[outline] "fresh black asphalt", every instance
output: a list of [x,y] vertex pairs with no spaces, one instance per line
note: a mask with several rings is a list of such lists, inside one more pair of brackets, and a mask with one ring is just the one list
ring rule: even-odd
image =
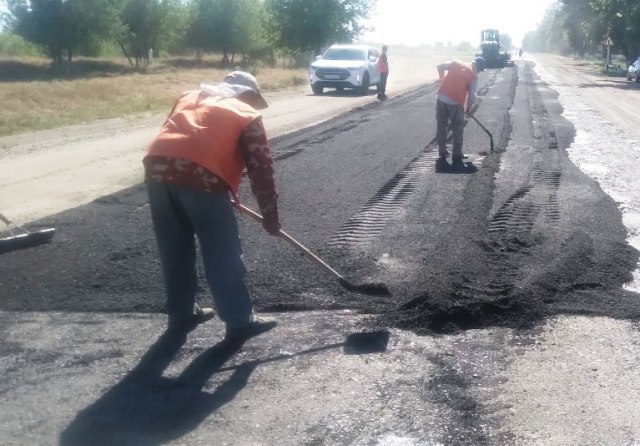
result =
[[[385,282],[393,297],[367,296],[348,292],[332,277],[286,243],[265,233],[255,221],[239,216],[249,282],[257,311],[292,311],[347,308],[381,316],[377,324],[406,328],[421,333],[493,326],[529,327],[549,315],[563,313],[602,315],[633,320],[640,316],[638,296],[621,290],[638,260],[638,252],[627,245],[620,214],[615,202],[570,162],[565,151],[574,137],[571,124],[563,119],[555,94],[538,80],[529,64],[481,74],[480,104],[475,115],[492,134],[496,149],[491,153],[487,134],[470,119],[466,126],[464,151],[470,156],[461,166],[437,160],[435,144],[435,83],[383,102],[376,101],[328,121],[272,140],[283,228],[353,282]],[[0,260],[0,309],[14,311],[164,312],[163,288],[144,184],[139,185],[34,223],[31,228],[56,226],[57,232],[51,244],[4,254]],[[246,181],[241,194],[244,203],[255,208]],[[211,302],[203,281],[198,301],[205,306]]]

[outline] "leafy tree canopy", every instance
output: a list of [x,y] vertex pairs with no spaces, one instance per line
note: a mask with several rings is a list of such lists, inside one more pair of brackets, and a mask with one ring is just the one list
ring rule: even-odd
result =
[[92,38],[99,38],[109,35],[115,12],[115,2],[111,0],[7,0],[7,5],[12,19],[7,22],[17,34],[34,43],[41,45],[54,62],[54,66],[59,70],[62,66],[64,54],[70,63],[74,52],[80,44]]
[[634,59],[640,52],[640,3],[636,0],[558,0],[547,12],[542,22],[535,33],[528,34],[523,43],[532,49],[543,51],[548,50],[564,52],[573,52],[581,55],[588,54],[597,54],[603,52],[609,36],[613,44],[612,50],[624,53],[628,59]]
[[311,50],[318,54],[323,46],[338,42],[350,42],[357,37],[365,30],[364,23],[375,6],[375,0],[266,0],[267,16],[267,27],[276,45],[294,52]]

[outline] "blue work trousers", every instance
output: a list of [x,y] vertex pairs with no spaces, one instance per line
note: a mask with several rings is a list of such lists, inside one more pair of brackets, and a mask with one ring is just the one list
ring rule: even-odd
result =
[[187,319],[194,313],[197,285],[196,256],[196,237],[202,254],[206,279],[213,296],[214,307],[220,319],[232,328],[246,325],[253,319],[253,310],[251,297],[245,281],[246,271],[234,210],[227,192],[209,192],[148,180],[147,185],[152,218],[159,250],[167,300],[167,309],[170,318]]

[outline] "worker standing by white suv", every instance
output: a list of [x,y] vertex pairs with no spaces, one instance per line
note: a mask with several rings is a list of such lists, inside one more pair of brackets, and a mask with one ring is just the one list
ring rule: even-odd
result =
[[368,45],[346,44],[336,44],[327,49],[323,55],[317,57],[315,61],[310,65],[309,74],[311,87],[314,94],[321,95],[325,88],[334,88],[341,92],[344,88],[353,89],[360,94],[367,95],[371,86],[377,86],[380,81],[380,73],[375,69],[380,54],[377,48]]

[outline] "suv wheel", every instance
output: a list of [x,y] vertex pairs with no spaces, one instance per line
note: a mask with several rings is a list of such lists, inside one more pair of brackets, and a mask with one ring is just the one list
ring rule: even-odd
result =
[[638,72],[636,70],[635,77],[635,81],[636,83],[640,82],[640,76]]
[[362,83],[358,90],[361,95],[367,95],[369,91],[370,85],[370,81],[368,72],[365,72],[364,74]]
[[324,90],[322,86],[318,86],[314,85],[311,87],[314,94],[315,95],[322,95]]

